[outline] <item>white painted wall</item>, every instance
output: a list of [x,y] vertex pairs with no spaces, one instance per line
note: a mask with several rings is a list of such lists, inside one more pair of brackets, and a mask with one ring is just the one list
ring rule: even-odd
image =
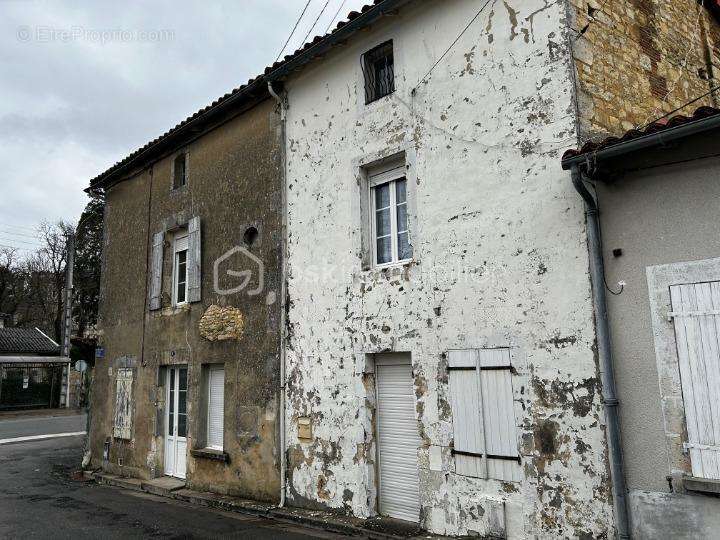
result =
[[[411,90],[483,4],[475,0],[418,1],[288,80],[287,151],[289,260],[288,443],[291,504],[334,508],[367,518],[376,512],[374,462],[372,353],[391,351],[412,353],[419,426],[424,445],[420,453],[422,525],[440,534],[497,533],[512,537],[599,536],[613,533],[601,404],[593,350],[594,335],[582,204],[558,163],[562,151],[576,142],[573,97],[566,46],[564,3],[535,0],[494,1],[413,96]],[[449,449],[453,434],[447,390],[446,350],[509,345],[520,367],[514,380],[524,480],[517,483],[457,476]],[[362,271],[359,166],[402,150],[407,152],[415,213],[411,220],[416,262],[394,273]],[[395,44],[396,93],[365,107],[359,55],[390,37]],[[311,417],[312,439],[301,442],[297,436],[297,417]]]

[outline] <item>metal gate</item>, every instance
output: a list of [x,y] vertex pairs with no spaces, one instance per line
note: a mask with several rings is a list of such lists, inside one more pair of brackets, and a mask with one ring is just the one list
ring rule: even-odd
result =
[[63,364],[51,364],[30,363],[22,364],[14,363],[12,364],[0,364],[0,410],[58,407],[60,400],[61,384]]

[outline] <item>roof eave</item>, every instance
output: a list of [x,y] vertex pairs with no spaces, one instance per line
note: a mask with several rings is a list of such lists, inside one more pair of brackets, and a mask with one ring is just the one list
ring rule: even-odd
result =
[[622,142],[603,149],[584,153],[563,159],[561,163],[564,171],[586,164],[589,158],[596,164],[612,159],[626,156],[630,154],[662,146],[683,138],[720,128],[720,115],[710,117],[688,122],[684,124]]
[[273,82],[281,79],[312,61],[316,58],[326,53],[336,45],[349,39],[355,32],[372,24],[381,18],[394,12],[413,1],[414,0],[385,0],[362,13],[325,37],[321,39],[301,53],[293,56],[288,60],[282,62],[277,68],[266,71],[266,77]]
[[[264,76],[259,76],[244,88],[189,120],[175,131],[167,135],[159,137],[157,141],[145,148],[125,163],[123,163],[116,168],[112,168],[94,179],[84,191],[88,193],[100,189],[105,189],[134,170],[145,166],[153,160],[153,156],[178,145],[200,125],[223,113],[243,100],[250,102],[267,98],[266,80]],[[264,95],[257,94],[259,89]]]

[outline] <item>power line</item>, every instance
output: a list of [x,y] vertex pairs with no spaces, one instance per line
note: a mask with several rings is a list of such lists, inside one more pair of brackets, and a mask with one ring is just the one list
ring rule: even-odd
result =
[[40,239],[40,238],[37,234],[33,235],[24,233],[16,232],[9,230],[4,230],[0,229],[0,234],[8,234],[12,236],[17,236],[31,238],[36,239]]
[[2,244],[0,244],[0,248],[9,249],[16,249],[20,250],[33,251],[31,248],[26,248],[17,246]]
[[324,3],[323,7],[315,20],[313,24],[308,31],[302,41],[303,44],[307,42],[308,38],[314,29],[321,17],[324,13],[328,5],[330,0],[326,0],[325,5]]
[[6,227],[28,230],[30,231],[37,232],[37,227],[30,227],[5,223],[0,222],[0,225]]
[[720,90],[720,85],[719,85],[712,88],[707,92],[693,99],[673,110],[644,125],[637,129],[644,130],[649,126],[678,112],[684,108],[695,103],[719,90]]
[[425,82],[434,70],[457,43],[466,32],[479,17],[484,10],[490,3],[493,0],[487,0],[480,9],[461,32],[430,69],[425,75],[415,86],[410,93],[414,94],[418,86],[419,86]]
[[304,16],[312,0],[307,0],[306,4],[302,11],[293,28],[285,43],[279,53],[275,61],[276,63],[280,59],[287,46],[294,34],[300,22]]
[[330,29],[340,13],[343,7],[346,3],[346,0],[342,0],[338,9],[325,30],[325,34],[327,34]]
[[40,247],[41,247],[41,244],[35,242],[31,242],[14,238],[2,237],[0,237],[0,241],[4,241],[9,242],[18,243]]

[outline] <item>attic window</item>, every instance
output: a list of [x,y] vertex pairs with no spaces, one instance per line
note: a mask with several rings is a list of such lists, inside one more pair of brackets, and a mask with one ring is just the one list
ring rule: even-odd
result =
[[173,189],[177,189],[186,185],[187,181],[187,154],[184,152],[175,157],[174,161],[173,174]]
[[392,93],[395,91],[394,80],[394,69],[393,42],[390,40],[376,47],[365,53],[362,57],[362,67],[364,76],[366,105]]

